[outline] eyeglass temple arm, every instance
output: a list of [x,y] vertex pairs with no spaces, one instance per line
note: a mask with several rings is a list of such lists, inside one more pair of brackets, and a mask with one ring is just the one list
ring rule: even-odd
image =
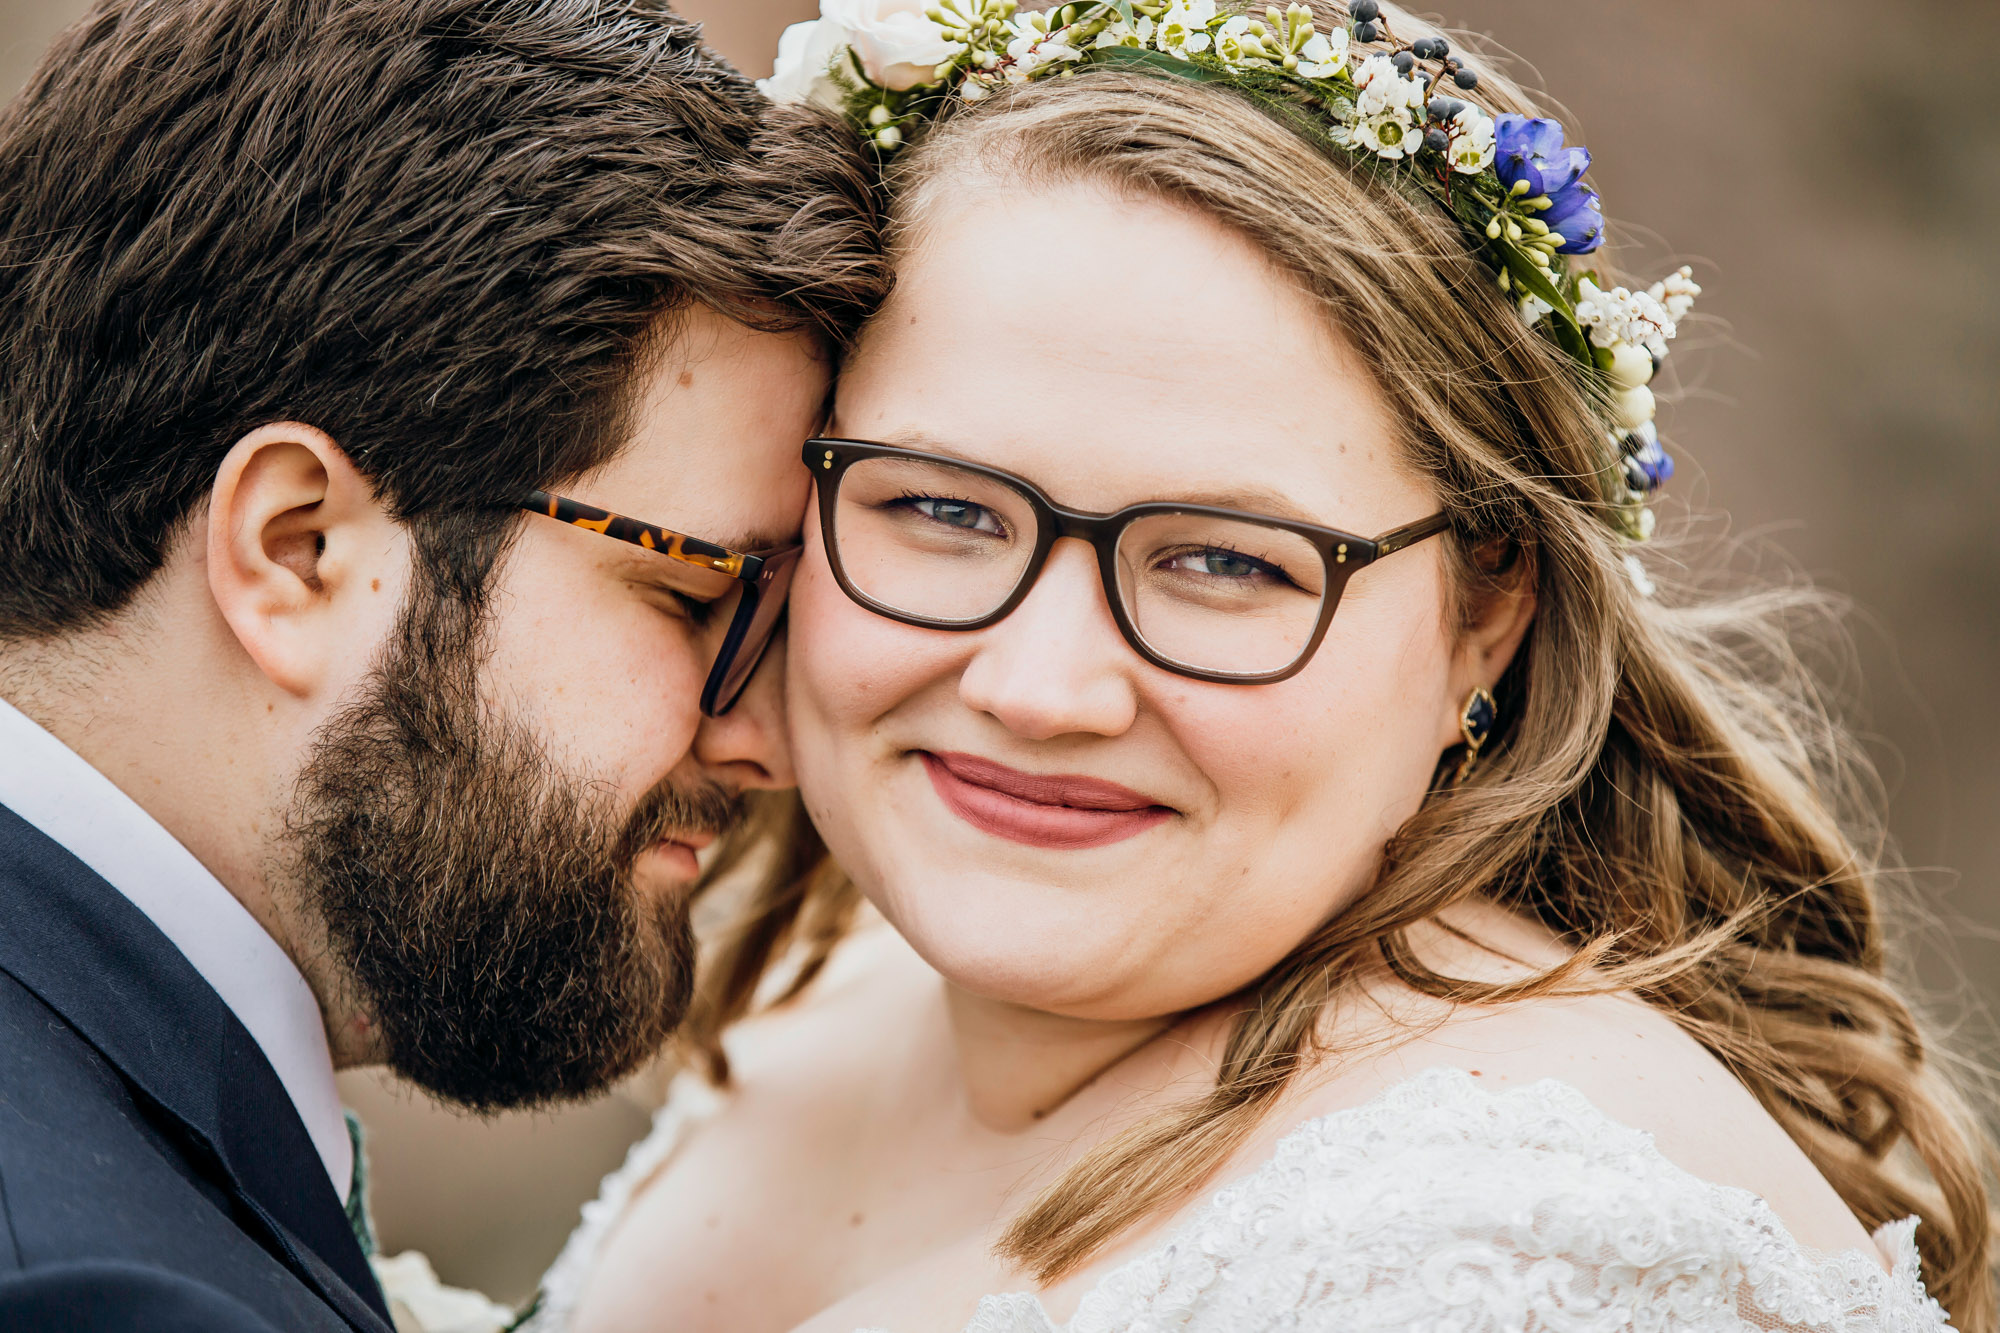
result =
[[1374,544],[1376,557],[1380,558],[1447,530],[1450,525],[1449,518],[1443,512],[1396,529],[1377,538]]
[[521,505],[523,509],[668,556],[673,559],[737,579],[755,580],[765,562],[761,556],[737,551],[679,532],[538,490],[530,492]]

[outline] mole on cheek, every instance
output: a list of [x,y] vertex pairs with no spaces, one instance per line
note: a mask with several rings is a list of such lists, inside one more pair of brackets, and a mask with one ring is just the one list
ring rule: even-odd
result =
[[678,384],[683,389],[692,387],[695,379],[693,372],[690,370],[683,370],[678,377]]

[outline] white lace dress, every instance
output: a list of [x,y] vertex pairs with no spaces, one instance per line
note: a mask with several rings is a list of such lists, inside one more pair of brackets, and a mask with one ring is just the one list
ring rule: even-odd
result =
[[[1066,1324],[1055,1324],[1032,1293],[985,1296],[964,1333],[1365,1333],[1410,1330],[1577,1333],[1755,1330],[1933,1333],[1949,1324],[1920,1281],[1915,1218],[1884,1226],[1874,1238],[1882,1253],[1819,1253],[1800,1246],[1758,1196],[1698,1179],[1663,1158],[1648,1135],[1606,1118],[1574,1088],[1554,1079],[1490,1092],[1462,1070],[1437,1067],[1390,1089],[1367,1104],[1307,1122],[1285,1137],[1263,1167],[1217,1192],[1169,1242],[1105,1275]],[[531,1333],[563,1330],[600,1243],[635,1188],[669,1158],[690,1128],[721,1104],[707,1088],[684,1080],[623,1168],[612,1174],[549,1275]]]

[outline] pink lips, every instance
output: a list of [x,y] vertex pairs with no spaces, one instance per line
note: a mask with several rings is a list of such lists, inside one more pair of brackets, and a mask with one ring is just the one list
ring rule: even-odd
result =
[[661,839],[647,850],[667,868],[672,878],[677,881],[691,882],[700,875],[699,853],[716,840],[713,833],[702,831],[671,839]]
[[1079,850],[1106,846],[1145,832],[1172,816],[1173,811],[1126,787],[1084,776],[1031,774],[970,754],[919,752],[934,788],[950,810],[977,829],[1021,844],[1059,850]]

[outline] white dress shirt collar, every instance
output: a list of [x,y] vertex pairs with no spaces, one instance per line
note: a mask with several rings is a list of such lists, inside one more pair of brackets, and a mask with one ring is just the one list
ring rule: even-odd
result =
[[0,698],[0,802],[59,844],[135,904],[195,967],[257,1043],[292,1100],[341,1200],[346,1202],[352,1178],[353,1156],[320,1011],[315,996],[293,962],[246,908],[170,833],[96,768],[18,710]]

